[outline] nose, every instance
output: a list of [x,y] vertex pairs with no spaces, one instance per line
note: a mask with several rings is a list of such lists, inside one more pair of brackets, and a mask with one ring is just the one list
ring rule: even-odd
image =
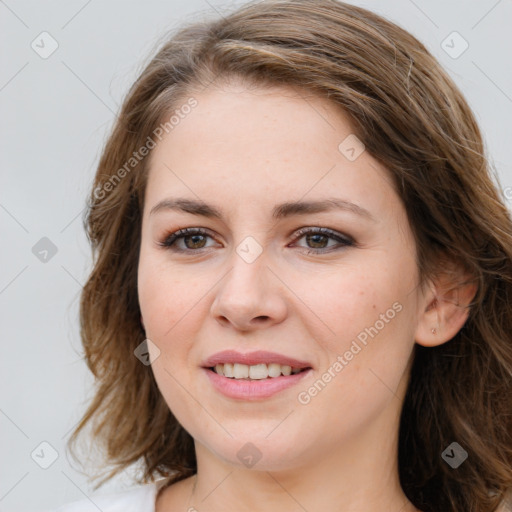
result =
[[282,281],[268,265],[268,261],[264,251],[256,260],[250,263],[244,260],[238,253],[234,252],[230,269],[218,284],[216,295],[211,307],[211,315],[224,327],[231,326],[240,331],[247,331],[266,328],[283,321],[287,314],[286,295],[286,288]]

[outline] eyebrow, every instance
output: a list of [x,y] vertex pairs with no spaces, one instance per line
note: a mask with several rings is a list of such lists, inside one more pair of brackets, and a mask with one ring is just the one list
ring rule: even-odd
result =
[[[280,219],[296,215],[303,215],[331,211],[336,209],[353,213],[372,221],[376,222],[376,218],[367,210],[359,205],[348,201],[337,198],[328,198],[323,200],[311,201],[286,202],[275,206],[272,213],[273,219]],[[209,218],[223,219],[222,211],[216,207],[200,200],[185,198],[167,198],[157,203],[151,210],[149,216],[161,211],[170,210],[179,211]]]

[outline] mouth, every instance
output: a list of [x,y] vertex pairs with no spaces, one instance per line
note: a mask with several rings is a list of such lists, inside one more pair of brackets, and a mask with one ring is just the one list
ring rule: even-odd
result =
[[267,351],[260,351],[248,353],[243,353],[233,350],[226,350],[210,357],[203,363],[202,368],[208,380],[215,390],[229,398],[247,401],[267,399],[297,384],[313,371],[313,367],[310,363]]
[[250,365],[239,363],[219,363],[214,366],[206,368],[220,376],[232,379],[239,380],[265,380],[277,378],[283,376],[295,375],[308,370],[312,367],[300,367],[288,365],[283,365],[276,363],[263,363]]

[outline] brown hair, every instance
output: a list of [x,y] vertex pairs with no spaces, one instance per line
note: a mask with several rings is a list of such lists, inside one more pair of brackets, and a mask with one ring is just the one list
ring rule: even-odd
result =
[[[96,394],[68,443],[71,451],[85,425],[94,424],[93,438],[113,468],[103,482],[135,463],[142,464],[141,482],[153,481],[156,476],[169,476],[172,483],[197,472],[193,440],[177,421],[159,392],[150,366],[143,365],[132,352],[145,339],[137,296],[137,270],[145,186],[149,158],[131,161],[133,153],[148,143],[157,126],[193,92],[217,79],[237,78],[260,86],[286,85],[327,98],[350,116],[356,133],[372,156],[385,165],[404,204],[417,245],[417,261],[422,284],[439,270],[439,255],[456,264],[479,285],[467,322],[451,341],[431,349],[415,345],[411,376],[402,411],[399,435],[399,473],[402,489],[413,504],[425,512],[494,511],[512,485],[512,222],[497,177],[485,157],[482,137],[474,116],[457,87],[422,43],[398,26],[366,10],[334,0],[273,0],[250,3],[222,19],[196,22],[181,29],[165,42],[131,87],[102,153],[90,197],[85,222],[94,257],[94,267],[82,292],[80,316],[85,359],[97,382]],[[440,453],[455,440],[469,453],[469,459],[455,470],[448,466]]]

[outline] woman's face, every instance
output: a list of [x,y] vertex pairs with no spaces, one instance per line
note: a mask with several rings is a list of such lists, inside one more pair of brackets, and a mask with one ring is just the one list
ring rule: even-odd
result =
[[[223,463],[272,470],[296,467],[331,457],[381,448],[396,438],[402,397],[407,385],[407,372],[419,317],[426,305],[419,289],[414,240],[402,205],[384,168],[365,151],[354,135],[348,120],[329,101],[309,95],[305,99],[289,88],[247,89],[234,84],[195,95],[197,103],[152,150],[143,217],[138,283],[140,305],[153,362],[152,367],[159,389],[176,418],[196,441],[196,451]],[[173,242],[168,236],[181,229],[202,229],[203,233],[189,233]],[[218,374],[208,368],[217,363]]]

